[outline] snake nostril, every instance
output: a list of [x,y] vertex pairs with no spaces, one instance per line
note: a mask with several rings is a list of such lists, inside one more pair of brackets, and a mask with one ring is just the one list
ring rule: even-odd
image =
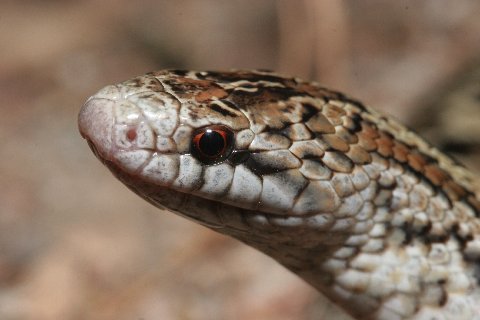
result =
[[137,137],[137,133],[136,128],[130,128],[126,133],[126,135],[127,139],[131,142],[135,140]]

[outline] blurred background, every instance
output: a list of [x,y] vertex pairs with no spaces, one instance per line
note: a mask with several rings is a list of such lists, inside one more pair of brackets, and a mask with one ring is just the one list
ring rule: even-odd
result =
[[358,1],[286,0],[181,0],[175,1],[1,0],[0,9],[0,320],[31,319],[186,319],[342,319],[337,310],[300,280],[260,253],[181,218],[154,208],[126,189],[95,158],[77,131],[77,112],[87,97],[105,85],[118,82],[149,71],[166,68],[212,69],[261,68],[320,81],[325,85],[346,92],[372,106],[394,116],[423,133],[432,141],[478,172],[480,131],[480,2],[465,0]]

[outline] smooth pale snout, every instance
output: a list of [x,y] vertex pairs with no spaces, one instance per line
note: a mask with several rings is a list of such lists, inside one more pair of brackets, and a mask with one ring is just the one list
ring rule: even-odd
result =
[[101,90],[96,94],[89,98],[82,107],[80,111],[78,120],[79,130],[81,134],[87,141],[94,154],[106,165],[111,169],[120,170],[133,175],[142,174],[138,170],[146,164],[150,160],[152,153],[155,148],[155,135],[152,129],[143,117],[139,109],[136,105],[130,102],[120,95],[114,86],[109,86]]
[[88,142],[90,146],[96,155],[103,160],[110,160],[114,146],[112,141],[114,122],[114,113],[113,109],[115,102],[112,100],[95,96],[91,96],[82,107],[79,114],[78,121],[79,130],[81,134]]

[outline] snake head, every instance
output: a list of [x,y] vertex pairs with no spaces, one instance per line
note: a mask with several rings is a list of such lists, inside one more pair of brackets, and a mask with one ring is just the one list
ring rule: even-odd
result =
[[[352,133],[360,127],[334,100],[344,97],[339,94],[293,78],[284,78],[268,72],[201,72],[171,70],[152,73],[104,88],[88,99],[80,111],[78,128],[98,158],[122,181],[135,192],[157,206],[167,208],[211,227],[233,230],[250,230],[250,224],[286,229],[287,235],[292,226],[330,227],[334,224],[333,211],[360,210],[362,199],[358,194],[346,202],[341,199],[356,193],[350,175],[354,170],[354,164],[371,162],[370,154],[357,147],[348,145],[357,137]],[[359,189],[365,187],[370,180],[364,171],[357,171],[355,180]],[[351,103],[350,109],[358,112],[359,107]],[[349,190],[342,190],[341,183],[348,184]]]
[[[291,252],[320,247],[325,248],[330,243],[338,243],[353,226],[352,213],[371,214],[373,205],[365,205],[360,192],[368,187],[371,182],[369,175],[356,164],[372,162],[370,154],[359,147],[356,132],[361,129],[359,116],[361,107],[340,94],[323,89],[318,85],[261,71],[203,72],[168,70],[152,73],[104,88],[88,99],[80,111],[78,128],[96,155],[125,185],[155,206],[168,209],[202,224],[239,239],[264,251],[274,250],[292,256]],[[298,238],[299,229],[304,237]]]

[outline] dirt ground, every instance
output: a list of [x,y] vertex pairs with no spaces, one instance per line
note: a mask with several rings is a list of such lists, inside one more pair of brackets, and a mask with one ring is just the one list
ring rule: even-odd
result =
[[465,0],[396,1],[246,0],[114,1],[2,0],[0,8],[0,320],[95,319],[180,319],[184,320],[257,319],[341,319],[338,310],[307,285],[267,257],[237,242],[151,206],[126,189],[94,157],[77,131],[77,113],[85,99],[103,86],[154,70],[166,68],[215,69],[261,68],[317,80],[328,86],[345,92],[425,133],[433,141],[479,172],[480,114],[480,2]]

